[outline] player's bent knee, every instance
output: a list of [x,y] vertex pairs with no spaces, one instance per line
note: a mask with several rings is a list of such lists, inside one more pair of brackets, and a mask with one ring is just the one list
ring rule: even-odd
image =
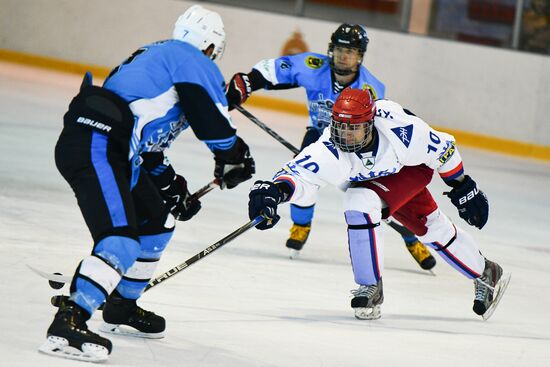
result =
[[344,210],[347,212],[359,212],[368,214],[371,218],[372,222],[380,222],[381,218],[382,202],[381,198],[372,190],[359,187],[361,188],[349,188],[346,192],[344,203]]
[[423,243],[429,243],[438,242],[443,244],[447,244],[451,239],[455,237],[456,233],[455,227],[447,216],[439,209],[437,209],[426,217],[427,221],[426,222],[427,233],[424,235],[419,237]]
[[123,274],[129,269],[138,257],[140,255],[141,249],[140,243],[134,239],[120,236],[109,236],[98,242],[94,248],[93,254],[99,257],[108,263],[112,267],[120,273]]
[[158,259],[167,246],[173,235],[173,228],[171,231],[154,235],[140,236],[141,252],[138,258],[151,259]]

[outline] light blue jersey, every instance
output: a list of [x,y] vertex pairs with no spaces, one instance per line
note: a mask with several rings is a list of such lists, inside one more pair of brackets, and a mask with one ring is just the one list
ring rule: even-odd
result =
[[[105,82],[104,87],[116,93],[128,102],[135,119],[129,159],[143,152],[158,152],[167,149],[179,133],[191,125],[198,138],[206,143],[210,149],[229,149],[235,141],[235,129],[232,124],[227,107],[227,101],[224,93],[225,83],[222,75],[217,66],[211,60],[195,47],[177,40],[168,40],[149,44],[139,49],[129,58],[114,70]],[[223,131],[209,131],[208,125],[215,121],[206,122],[198,111],[202,109],[205,115],[213,115],[223,126]],[[182,95],[188,96],[184,101]],[[217,111],[208,111],[209,108]],[[219,123],[216,129],[220,130]],[[189,105],[189,110],[184,108]]]
[[[303,87],[306,91],[308,101],[309,119],[309,126],[319,129],[323,129],[330,124],[333,104],[343,88],[332,79],[328,56],[308,52],[295,55],[263,60],[254,66],[262,75],[270,83],[278,90],[277,86],[287,88]],[[380,99],[385,97],[385,86],[365,68],[362,64],[359,69],[359,75],[348,87],[359,89],[369,89],[373,95],[374,99]]]

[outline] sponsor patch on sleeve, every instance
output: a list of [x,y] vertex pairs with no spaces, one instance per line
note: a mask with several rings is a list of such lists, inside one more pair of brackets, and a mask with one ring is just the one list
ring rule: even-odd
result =
[[456,149],[455,147],[455,143],[453,142],[447,142],[447,143],[444,150],[440,155],[438,159],[441,164],[443,164],[447,162],[453,155]]

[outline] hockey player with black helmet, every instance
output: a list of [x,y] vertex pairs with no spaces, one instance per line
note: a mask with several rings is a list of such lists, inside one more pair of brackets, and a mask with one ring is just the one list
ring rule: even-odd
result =
[[[324,128],[330,124],[333,103],[344,88],[349,87],[369,90],[375,99],[385,98],[385,86],[366,67],[362,65],[369,41],[365,28],[361,25],[343,23],[332,33],[327,55],[309,52],[293,55],[287,55],[274,59],[266,59],[258,62],[248,74],[236,73],[228,84],[227,95],[229,106],[240,105],[245,102],[252,92],[262,88],[270,90],[302,87],[306,90],[309,112],[309,121],[300,150],[319,139]],[[293,257],[302,249],[310,233],[316,197],[311,197],[310,201],[299,204],[292,204],[290,210],[293,223],[286,245]],[[388,224],[401,234],[410,253],[420,266],[426,270],[432,269],[436,263],[435,259],[411,231],[399,224],[395,220],[389,219]]]
[[57,168],[73,190],[94,242],[93,251],[78,264],[71,284],[69,301],[62,303],[47,331],[47,339],[38,351],[56,356],[94,362],[105,361],[113,348],[110,341],[88,329],[87,322],[100,305],[105,302],[102,315],[105,322],[100,329],[105,332],[160,339],[165,331],[165,319],[138,306],[136,302],[144,291],[174,231],[175,219],[188,220],[200,210],[200,203],[190,195],[186,180],[175,170],[163,154],[180,133],[190,127],[197,138],[205,143],[214,156],[214,175],[223,187],[232,188],[252,177],[255,167],[247,144],[237,135],[228,112],[223,76],[213,60],[220,58],[224,50],[225,34],[222,18],[216,13],[196,5],[189,8],[176,22],[172,39],[145,45],[112,71],[102,87],[94,86],[90,75],[86,75],[79,93],[72,101],[64,118],[64,127],[56,145],[55,158]]

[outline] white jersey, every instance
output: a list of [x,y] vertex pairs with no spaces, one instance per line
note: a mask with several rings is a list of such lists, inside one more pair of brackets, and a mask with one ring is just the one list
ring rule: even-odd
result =
[[346,153],[337,148],[330,138],[330,126],[325,128],[319,140],[307,147],[274,176],[274,182],[286,181],[295,189],[290,201],[299,204],[308,203],[320,188],[329,184],[343,188],[348,187],[350,182],[369,180],[397,173],[405,166],[425,165],[437,171],[446,182],[463,174],[462,160],[455,146],[455,140],[452,135],[435,130],[422,120],[391,100],[376,100],[377,109],[374,125],[373,134],[378,134],[374,144],[367,152]]

